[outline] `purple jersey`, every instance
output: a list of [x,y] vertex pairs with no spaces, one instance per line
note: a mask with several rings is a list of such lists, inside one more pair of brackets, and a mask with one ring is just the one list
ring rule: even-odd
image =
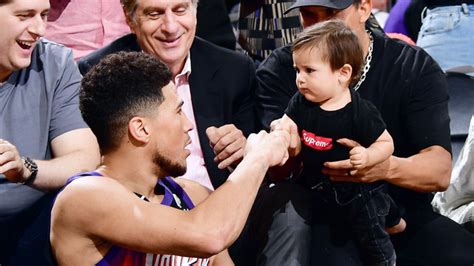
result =
[[[118,246],[112,246],[112,247],[103,258],[95,265],[100,266],[114,266],[118,265],[127,266],[190,266],[205,266],[210,265],[210,258],[193,258],[170,255],[152,254],[131,250]],[[186,211],[194,208],[194,205],[189,197],[183,189],[170,177],[166,177],[159,180],[157,188],[164,190],[164,197],[161,203],[163,205],[169,206]],[[101,174],[97,172],[87,172],[72,177],[67,181],[66,185],[79,178],[86,176],[101,176]],[[144,197],[136,193],[142,200],[149,201]]]

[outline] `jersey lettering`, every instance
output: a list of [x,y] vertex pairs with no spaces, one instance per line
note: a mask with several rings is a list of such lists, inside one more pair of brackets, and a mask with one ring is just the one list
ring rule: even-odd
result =
[[194,258],[184,257],[173,255],[162,255],[146,254],[146,266],[208,266],[210,261],[210,259],[206,258]]
[[302,130],[302,139],[304,144],[309,147],[316,150],[331,150],[333,146],[332,139],[333,138],[324,138],[326,137],[317,136],[313,133]]

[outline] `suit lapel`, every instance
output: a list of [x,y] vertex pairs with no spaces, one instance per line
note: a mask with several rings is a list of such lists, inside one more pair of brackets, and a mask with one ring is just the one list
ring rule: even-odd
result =
[[223,115],[215,110],[223,110],[217,106],[222,104],[221,95],[222,93],[219,88],[218,80],[216,80],[215,75],[219,67],[217,60],[214,60],[214,55],[211,49],[206,49],[204,41],[196,37],[191,48],[191,74],[189,80],[191,96],[198,134],[206,166],[212,183],[215,188],[224,182],[227,176],[226,171],[219,170],[214,162],[215,155],[209,144],[209,140],[205,132],[208,127],[213,126],[219,127],[223,125]]

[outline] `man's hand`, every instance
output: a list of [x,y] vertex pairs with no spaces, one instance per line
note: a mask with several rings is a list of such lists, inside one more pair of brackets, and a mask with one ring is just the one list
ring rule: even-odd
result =
[[237,128],[232,124],[228,124],[218,128],[214,127],[210,127],[206,129],[206,133],[210,141],[210,144],[214,151],[215,155],[214,161],[219,163],[218,166],[219,169],[224,169],[230,166],[238,163],[242,158],[244,154],[244,150],[246,143],[246,139],[241,130]]
[[[344,160],[337,161],[331,162],[325,162],[323,167],[322,173],[329,176],[332,181],[345,182],[358,182],[369,183],[377,181],[386,179],[390,170],[391,170],[390,158],[378,164],[368,167],[359,166],[359,167],[353,165],[351,161],[352,159],[352,152],[351,154],[351,158]],[[337,142],[351,149],[351,153],[355,148],[356,152],[360,147],[364,149],[360,144],[355,141],[348,139],[341,139]]]
[[0,173],[5,175],[6,179],[11,182],[22,182],[27,179],[27,177],[31,174],[28,169],[25,168],[23,162],[19,153],[16,147],[7,141],[0,139]]
[[257,134],[252,134],[249,136],[245,150],[245,156],[251,153],[256,153],[267,158],[268,159],[264,161],[269,163],[269,167],[279,165],[283,165],[287,160],[289,156],[288,153],[288,147],[290,140],[290,136],[288,132],[282,130],[279,130],[269,133],[261,131]]

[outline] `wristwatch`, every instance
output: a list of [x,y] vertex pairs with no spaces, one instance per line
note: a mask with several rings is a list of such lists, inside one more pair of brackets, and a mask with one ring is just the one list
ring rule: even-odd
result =
[[29,177],[28,177],[22,182],[17,182],[20,184],[26,184],[32,182],[35,178],[38,172],[38,167],[37,165],[31,158],[27,157],[21,157],[22,160],[24,165],[30,172],[31,173]]

